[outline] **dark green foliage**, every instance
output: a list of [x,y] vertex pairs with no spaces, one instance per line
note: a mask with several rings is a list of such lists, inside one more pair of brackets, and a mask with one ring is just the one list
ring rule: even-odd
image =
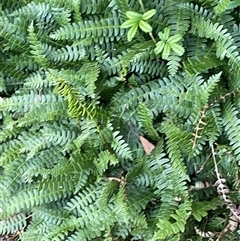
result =
[[[0,4],[0,94],[0,236],[19,232],[19,239],[28,241],[141,240],[181,240],[211,240],[205,235],[210,234],[227,241],[240,238],[234,223],[233,207],[237,208],[239,197],[240,130],[239,111],[240,64],[239,1],[216,0],[93,0],[11,1],[3,0]],[[220,183],[228,191],[226,197],[219,190]],[[148,147],[155,147],[149,154]],[[219,172],[223,178],[219,183]],[[217,159],[218,172],[215,165]]]

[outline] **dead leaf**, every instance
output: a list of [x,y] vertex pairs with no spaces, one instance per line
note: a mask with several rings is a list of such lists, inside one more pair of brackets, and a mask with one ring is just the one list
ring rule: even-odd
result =
[[152,151],[152,150],[156,147],[145,138],[141,136],[139,136],[139,140],[140,140],[143,147],[147,155],[150,155]]

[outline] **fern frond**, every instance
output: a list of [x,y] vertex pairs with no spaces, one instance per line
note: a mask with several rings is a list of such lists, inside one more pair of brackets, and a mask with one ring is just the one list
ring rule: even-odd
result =
[[7,234],[13,233],[18,231],[21,230],[27,226],[27,219],[26,214],[22,213],[19,213],[12,216],[7,219],[2,219],[0,222],[0,234],[4,235]]
[[[172,1],[165,2],[164,11],[164,17],[167,21],[166,22],[166,26],[169,26],[173,33],[174,34],[178,33],[183,34],[186,32],[190,24],[190,16],[189,11],[187,11],[183,8],[179,7],[179,2],[174,0]],[[181,21],[178,21],[180,20],[181,18]]]
[[80,10],[82,14],[88,14],[86,15],[93,14],[102,13],[104,10],[105,12],[108,4],[108,1],[104,0],[99,0],[101,1],[95,0],[90,0],[88,3],[80,1],[81,2],[80,5]]
[[29,34],[28,41],[29,39],[30,48],[33,49],[29,52],[33,55],[32,56],[36,62],[37,63],[42,66],[45,67],[47,67],[49,65],[49,61],[47,59],[46,54],[43,50],[43,46],[42,48],[41,43],[37,38],[37,36],[34,32],[34,26],[33,22],[29,25],[28,30]]
[[44,72],[46,71],[37,71],[29,76],[29,77],[24,80],[24,86],[28,87],[26,88],[36,89],[40,89],[50,87],[52,85],[47,76],[49,74]]
[[[87,95],[91,98],[95,98],[96,95],[95,90],[96,89],[95,82],[96,82],[99,75],[99,70],[100,72],[99,66],[97,63],[91,62],[93,63],[88,62],[86,64],[85,62],[77,73],[77,76],[74,71],[70,71],[62,70],[59,73],[55,70],[51,70],[51,80],[57,85],[58,85],[59,90],[58,91],[62,94],[64,95],[68,93],[66,92],[72,90],[72,94],[76,94],[82,101]],[[66,90],[68,85],[70,89]],[[70,75],[72,78],[69,79]]]
[[75,39],[75,40],[87,38],[91,38],[94,42],[102,42],[115,39],[115,38],[118,39],[125,34],[126,30],[121,28],[120,27],[121,24],[116,16],[115,18],[101,19],[98,21],[90,21],[92,20],[70,24],[63,27],[59,29],[54,33],[50,35],[51,38],[55,40],[71,40]]
[[240,123],[238,116],[238,112],[234,106],[230,103],[228,101],[224,107],[224,113],[223,122],[224,130],[226,133],[227,137],[230,142],[230,144],[232,147],[233,151],[236,156],[236,160],[239,161],[240,159],[239,142],[240,138],[239,134],[240,128],[239,122]]
[[220,15],[225,11],[227,10],[229,5],[231,1],[229,0],[220,0],[218,3],[218,5],[214,7],[214,11],[216,15]]
[[[213,24],[210,20],[206,20],[202,17],[193,17],[192,20],[193,20],[192,25],[192,30],[193,34],[199,33],[198,34],[200,37],[204,37],[212,39],[216,41],[216,48],[217,46],[216,56],[222,60],[225,56],[231,60],[231,61],[235,62],[236,56],[238,55],[235,51],[236,47],[237,48],[234,44],[234,40],[233,38],[227,30],[223,28],[223,25],[217,24],[219,23]],[[205,30],[208,29],[208,31]]]
[[86,55],[86,51],[85,50],[82,46],[78,45],[72,45],[70,46],[66,45],[66,46],[51,52],[51,54],[49,57],[49,59],[53,60],[55,62],[75,61],[83,59]]
[[39,105],[35,108],[24,115],[24,117],[20,118],[17,125],[19,127],[25,127],[35,123],[41,123],[47,121],[51,121],[60,119],[67,116],[68,112],[67,111],[67,106],[65,101],[61,101],[63,102],[54,103],[50,103],[47,105]]
[[169,154],[169,156],[171,159],[172,165],[174,169],[175,167],[178,173],[182,172],[181,176],[182,180],[186,179],[187,181],[189,178],[186,174],[186,170],[183,164],[183,160],[182,156],[186,156],[184,155],[190,156],[192,155],[191,138],[191,134],[188,132],[176,127],[173,123],[170,123],[166,121],[162,125],[162,132],[166,134],[167,140],[167,146]]
[[[69,214],[72,214],[78,217],[81,217],[82,210],[87,206],[90,205],[95,202],[95,201],[99,196],[101,193],[101,189],[96,187],[96,185],[90,185],[77,194],[74,198],[71,198],[64,208]],[[103,183],[98,183],[99,187],[103,185]]]
[[60,198],[65,197],[69,195],[73,192],[75,184],[76,184],[76,179],[72,179],[70,180],[68,176],[59,176],[50,180],[45,180],[32,187],[29,187],[29,189],[23,190],[17,193],[9,199],[5,200],[0,200],[0,204],[2,208],[3,212],[0,213],[1,218],[6,218],[11,215],[13,215],[22,211],[26,211],[38,205],[49,203]]
[[180,62],[181,62],[181,58],[178,56],[172,55],[170,56],[169,56],[167,60],[168,60],[167,67],[168,65],[168,69],[170,76],[175,76],[177,72],[181,65]]
[[[46,238],[53,240],[62,240],[63,237],[66,240],[77,240],[92,239],[101,236],[101,230],[104,229],[104,230],[108,229],[112,226],[115,219],[114,215],[112,213],[112,208],[108,206],[99,207],[96,203],[89,205],[89,208],[81,211],[81,215],[78,219],[74,216],[70,219],[65,220],[60,226],[56,226],[52,227],[52,230]],[[76,231],[72,233],[74,234],[69,235],[67,239],[65,235],[70,232],[74,231],[76,227],[81,227]]]
[[114,1],[115,3],[115,5],[120,13],[120,17],[124,20],[126,19],[126,12],[130,10],[131,10],[128,2],[130,1],[127,0],[118,0]]
[[128,159],[132,160],[133,159],[131,150],[130,149],[128,143],[125,142],[122,135],[118,135],[121,133],[119,131],[115,131],[114,133],[113,131],[113,140],[111,144],[111,146],[116,153],[116,155],[124,159]]
[[82,102],[84,101],[84,97],[80,91],[74,87],[71,86],[66,80],[58,78],[57,82],[56,91],[67,99],[68,103],[68,107],[69,115],[75,118],[80,118],[80,116],[85,116],[90,119],[94,119],[94,117],[96,114],[95,102]]
[[212,55],[199,56],[195,56],[187,59],[183,64],[186,71],[191,75],[198,74],[196,73],[201,73],[212,68],[219,66],[219,61],[216,57],[216,56],[212,54]]
[[160,230],[156,232],[153,238],[153,240],[166,239],[167,237],[171,237],[172,235],[177,234],[180,232],[184,233],[185,229],[186,222],[190,214],[191,208],[190,202],[188,201],[181,204],[180,204],[179,208],[175,213],[170,216],[174,221],[175,222],[172,222],[166,219],[159,219],[157,225]]
[[102,151],[98,156],[98,158],[94,161],[96,162],[94,162],[98,172],[99,176],[103,176],[102,175],[106,169],[107,169],[109,165],[116,165],[118,163],[118,159],[112,154],[108,151]]
[[22,22],[20,25],[12,23],[11,22],[7,17],[8,16],[4,15],[0,17],[0,25],[2,30],[1,35],[1,37],[5,39],[6,43],[4,44],[6,44],[5,48],[8,49],[8,48],[13,49],[17,49],[18,51],[23,53],[26,52],[27,48],[26,41],[27,37],[26,33],[23,33],[23,31],[19,30],[24,27],[21,24],[23,24],[25,28],[26,26],[26,22],[24,23]]
[[218,105],[216,105],[207,111],[206,112],[206,117],[207,115],[206,122],[207,124],[204,129],[204,133],[208,138],[209,142],[212,146],[213,143],[215,143],[219,136],[220,135],[222,134],[222,119],[220,109]]
[[217,209],[217,208],[223,204],[223,203],[220,198],[213,198],[213,199],[209,201],[193,202],[192,207],[192,214],[197,221],[199,222],[203,219],[202,218],[208,215],[208,211]]
[[165,67],[165,63],[163,62],[159,62],[155,60],[139,60],[131,64],[130,65],[129,70],[132,71],[134,71],[140,74],[144,73],[145,74],[149,74],[154,77],[157,76],[161,76],[164,72]]
[[157,133],[153,126],[152,122],[152,118],[151,114],[147,108],[143,103],[140,103],[139,106],[139,118],[142,125],[147,132],[148,135],[154,140],[158,140],[158,138],[159,138]]

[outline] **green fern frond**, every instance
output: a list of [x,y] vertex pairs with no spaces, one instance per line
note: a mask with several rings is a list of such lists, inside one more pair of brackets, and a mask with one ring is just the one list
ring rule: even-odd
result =
[[213,18],[214,14],[213,10],[212,12],[212,7],[216,6],[217,4],[216,0],[214,4],[212,3],[208,4],[208,2],[205,7],[204,3],[200,5],[199,3],[199,5],[191,3],[184,3],[181,5],[179,6],[181,7],[189,9],[192,13],[198,15],[198,16],[202,16],[206,19],[210,19]]
[[2,219],[3,218],[7,218],[9,216],[22,211],[26,211],[38,205],[49,203],[60,198],[65,197],[69,195],[73,192],[75,184],[76,184],[76,179],[70,179],[66,176],[60,176],[49,180],[45,180],[32,187],[30,187],[17,193],[9,199],[5,200],[0,200],[0,205],[3,211],[0,215]]
[[116,165],[118,163],[118,159],[112,154],[107,150],[108,151],[103,151],[99,154],[97,159],[96,159],[94,163],[95,163],[99,176],[103,176],[102,175],[104,172],[109,166],[110,165]]
[[[99,196],[101,193],[101,189],[96,187],[96,185],[90,185],[77,194],[74,198],[71,198],[64,208],[68,213],[74,215],[78,217],[81,217],[82,215],[82,211],[86,206],[90,205],[95,202],[95,201]],[[98,183],[99,186],[97,187],[99,187],[104,183]]]
[[114,4],[118,7],[117,8],[120,13],[121,18],[124,20],[126,19],[126,12],[130,10],[130,7],[128,2],[130,1],[126,0],[116,0],[115,2],[114,0]]
[[101,1],[95,0],[90,0],[88,3],[84,2],[81,1],[80,6],[80,10],[82,14],[88,14],[86,15],[93,14],[102,13],[102,11],[105,11],[108,6],[108,1],[104,0],[99,0]]
[[0,234],[4,235],[7,234],[13,233],[21,230],[27,226],[27,219],[26,214],[22,213],[20,213],[12,216],[7,219],[4,219],[0,221]]
[[[206,114],[207,116],[206,121],[207,125],[205,126],[204,131],[202,134],[207,136],[207,138],[209,141],[210,145],[216,142],[220,134],[221,136],[222,132],[222,119],[220,109],[218,105],[215,106],[207,111]],[[201,133],[200,134],[201,136]]]
[[210,77],[207,81],[202,84],[200,88],[201,88],[202,94],[202,103],[205,103],[206,104],[208,100],[210,95],[213,91],[215,87],[216,87],[218,82],[220,81],[220,77],[222,73],[221,71],[220,73],[219,73],[215,75],[210,76]]
[[130,65],[129,70],[132,71],[136,72],[140,74],[148,74],[154,77],[157,76],[162,76],[160,75],[164,73],[164,70],[165,66],[164,62],[160,62],[155,60],[139,60],[133,63],[130,63]]
[[114,133],[113,131],[113,140],[111,144],[111,146],[115,152],[117,156],[124,159],[128,159],[132,160],[133,159],[131,150],[130,149],[128,143],[125,142],[122,135],[118,135],[121,133],[119,131],[115,131]]
[[[67,90],[67,86],[72,89],[72,94],[76,94],[82,101],[85,97],[85,96],[89,96],[90,98],[94,98],[96,95],[95,91],[96,87],[95,82],[96,82],[99,75],[99,70],[100,72],[99,66],[97,63],[91,62],[93,63],[88,62],[84,63],[77,73],[73,71],[60,70],[62,71],[58,72],[55,70],[51,70],[50,74],[52,74],[51,79],[54,83],[58,85],[59,90],[58,90],[60,94],[66,95],[69,90]],[[68,78],[71,76],[73,78]],[[66,83],[66,85],[63,84]],[[69,93],[71,96],[70,92]]]
[[[187,11],[183,8],[179,7],[179,4],[180,2],[173,0],[174,1],[166,2],[165,1],[164,10],[164,16],[167,20],[166,22],[166,26],[170,26],[169,27],[173,32],[173,34],[179,33],[182,34],[186,32],[190,24],[190,16],[189,11]],[[181,18],[181,21],[178,21],[180,20]]]
[[[78,219],[74,216],[70,219],[68,219],[59,226],[52,227],[52,230],[48,236],[52,240],[62,240],[63,237],[65,237],[65,240],[76,240],[93,239],[97,237],[101,237],[101,229],[108,229],[112,226],[115,219],[114,215],[112,213],[112,208],[108,206],[101,207],[96,204],[90,204],[88,210],[82,210],[81,215]],[[69,231],[72,232],[77,227],[81,227],[66,239],[65,235],[69,232]]]
[[168,65],[168,69],[170,76],[175,76],[177,72],[181,65],[180,63],[181,59],[179,56],[178,56],[173,55],[169,56],[167,60],[168,60],[167,67]]
[[107,41],[113,39],[118,39],[119,37],[124,35],[126,31],[125,29],[120,28],[121,23],[119,21],[117,17],[113,17],[115,18],[101,19],[98,21],[90,21],[92,20],[82,22],[74,23],[61,28],[51,35],[50,37],[55,40],[71,40],[75,39],[75,40],[87,38],[91,38],[94,42],[102,42]]
[[220,0],[218,3],[218,5],[214,7],[214,11],[216,15],[220,15],[225,11],[227,10],[229,5],[231,1],[229,0]]
[[133,62],[133,63],[141,60],[142,58],[140,57],[144,56],[142,57],[146,56],[146,52],[147,54],[152,48],[153,50],[154,45],[153,45],[152,41],[145,41],[147,42],[142,42],[140,45],[139,43],[135,45],[125,54],[121,60],[122,69],[125,70],[130,63]]
[[183,64],[186,71],[187,72],[191,75],[198,74],[196,73],[201,73],[212,68],[219,66],[219,61],[216,57],[216,56],[212,54],[212,55],[199,56],[195,56],[187,59]]
[[197,221],[199,222],[203,219],[202,218],[208,215],[208,211],[210,210],[214,210],[216,209],[223,204],[223,201],[219,198],[213,198],[213,199],[209,201],[193,202],[192,207],[192,214]]
[[[71,12],[70,10],[65,8],[57,7],[55,7],[55,6],[51,8],[51,14],[52,14],[54,19],[58,24],[58,25],[62,27],[69,23],[71,20]],[[75,2],[73,3],[72,3],[74,11],[77,11],[77,6],[75,7],[74,3],[77,3]],[[76,12],[76,15],[74,15],[77,20],[81,20],[76,16],[78,15]],[[50,5],[53,2],[49,2]]]
[[[2,30],[1,33],[1,37],[5,39],[5,49],[9,49],[8,48],[12,49],[16,49],[23,53],[26,52],[27,48],[26,41],[27,37],[26,33],[23,32],[19,29],[23,28],[23,26],[16,24],[10,22],[6,15],[4,15],[0,17],[0,25]],[[26,21],[25,23],[21,23],[25,25],[26,25]]]
[[[184,233],[185,229],[186,222],[190,214],[191,208],[191,203],[188,201],[181,204],[179,205],[179,209],[173,214],[170,216],[174,222],[172,222],[166,219],[159,219],[157,225],[160,230],[156,232],[153,238],[153,240],[166,239],[167,237],[171,237],[171,235],[177,234],[180,232]],[[178,240],[180,239],[175,239]]]
[[5,98],[1,101],[0,106],[0,110],[4,112],[9,111],[17,114],[18,113],[22,115],[26,112],[33,109],[35,104],[36,105],[38,101],[42,104],[53,103],[55,103],[59,101],[61,102],[62,98],[61,96],[57,96],[52,94],[43,94],[39,95],[39,93],[35,93],[31,90],[30,94],[20,95],[16,95],[11,98]]
[[51,86],[52,84],[49,80],[47,75],[49,74],[44,72],[46,71],[37,71],[32,74],[27,78],[24,81],[24,86],[26,86],[28,88],[41,90],[42,88],[46,88]]
[[226,133],[227,137],[230,142],[231,147],[232,146],[234,154],[236,155],[236,160],[238,161],[240,160],[239,143],[239,128],[240,128],[239,124],[240,122],[238,117],[238,112],[234,106],[230,103],[229,102],[225,105],[224,110],[224,115],[223,122],[224,130]]
[[34,32],[34,26],[33,21],[29,26],[28,28],[29,36],[28,38],[31,50],[30,52],[32,55],[32,56],[36,62],[37,63],[41,66],[46,67],[49,65],[49,61],[47,59],[46,54],[43,50],[43,46],[42,46],[40,41],[37,39],[37,35]]
[[122,221],[119,221],[119,223],[128,223],[131,218],[132,218],[131,214],[128,209],[128,203],[126,201],[127,197],[125,187],[123,184],[122,186],[120,186],[117,194],[114,201],[114,212],[116,216],[117,219]]
[[[176,126],[175,124],[168,121],[164,121],[166,122],[163,122],[161,128],[161,132],[166,134],[167,138],[168,138],[167,145],[168,146],[173,148],[173,146],[177,147],[181,152],[183,155],[191,156],[192,154],[192,148],[191,139],[192,137],[190,133],[182,128]],[[174,152],[177,153],[177,152],[178,151]]]
[[86,52],[84,48],[82,46],[74,45],[70,46],[66,45],[66,46],[51,52],[51,54],[48,58],[55,62],[73,61],[81,60],[86,56]]
[[148,136],[154,140],[158,140],[159,138],[157,133],[153,126],[152,122],[152,118],[151,114],[147,108],[143,103],[140,103],[139,106],[139,118],[142,125],[147,132]]
[[[235,61],[237,54],[234,49],[238,48],[234,45],[234,40],[233,38],[227,30],[223,28],[223,25],[217,24],[213,24],[210,20],[206,20],[202,17],[196,17],[196,16],[192,18],[192,28],[191,30],[193,34],[197,33],[200,37],[204,37],[212,39],[216,41],[216,48],[217,46],[216,56],[222,60],[225,56],[233,61]],[[206,31],[207,28],[210,31]]]
[[50,103],[47,105],[39,105],[35,108],[24,115],[24,117],[20,118],[17,125],[19,127],[25,127],[35,123],[41,123],[47,121],[51,121],[61,119],[67,116],[68,115],[66,102],[64,101],[56,103]]
[[57,82],[56,91],[67,99],[68,103],[68,107],[69,115],[72,117],[76,118],[80,118],[81,116],[85,116],[90,119],[94,119],[94,117],[96,114],[96,110],[94,102],[91,102],[87,103],[82,101],[84,101],[84,97],[80,91],[74,87],[71,86],[66,80],[58,78]]

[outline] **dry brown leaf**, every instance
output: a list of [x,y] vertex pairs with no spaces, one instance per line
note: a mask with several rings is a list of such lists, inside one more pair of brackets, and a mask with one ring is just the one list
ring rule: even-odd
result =
[[147,155],[150,155],[152,151],[155,147],[152,143],[151,143],[145,138],[141,136],[139,136],[139,138],[144,149]]

